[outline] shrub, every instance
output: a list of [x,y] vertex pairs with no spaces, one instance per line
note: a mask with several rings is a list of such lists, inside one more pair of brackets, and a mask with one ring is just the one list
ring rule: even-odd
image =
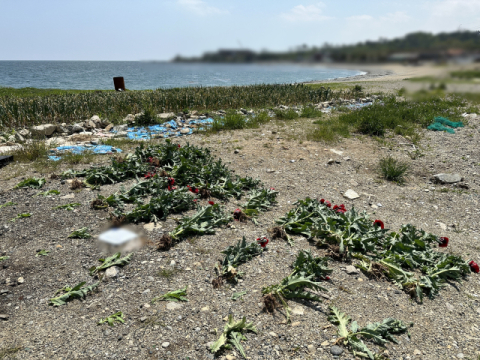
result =
[[405,178],[407,174],[410,169],[410,165],[407,163],[394,158],[390,156],[380,159],[379,164],[379,170],[380,174],[384,179],[388,181],[392,181],[401,184],[405,183]]
[[324,114],[323,113],[312,106],[305,106],[302,110],[300,117],[305,118],[315,118],[320,117]]
[[275,114],[277,119],[284,120],[293,120],[299,118],[299,115],[295,110],[291,109],[287,109],[289,110],[274,110]]

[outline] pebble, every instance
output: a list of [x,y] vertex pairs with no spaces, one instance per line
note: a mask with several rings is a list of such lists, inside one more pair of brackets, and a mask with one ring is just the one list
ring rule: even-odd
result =
[[351,189],[349,189],[342,195],[346,198],[352,200],[356,199],[360,197],[360,195],[353,190]]
[[292,310],[292,314],[297,315],[304,315],[304,311],[303,308],[296,306],[298,307],[296,307]]
[[338,346],[335,345],[331,347],[330,351],[332,355],[337,356],[341,355],[343,353],[344,349]]
[[328,165],[334,164],[336,162],[334,160],[330,158],[327,162]]
[[347,266],[345,270],[347,274],[351,275],[356,274],[360,273],[359,272],[359,270],[354,266],[351,265]]
[[163,348],[167,348],[170,344],[169,342],[163,342],[162,345]]
[[23,277],[19,277],[17,280],[18,285],[19,284],[23,284],[25,281]]
[[416,349],[414,351],[414,355],[421,355],[422,354],[420,350]]
[[235,356],[231,355],[226,355],[226,360],[234,360],[237,358]]
[[114,278],[118,277],[119,272],[119,268],[117,266],[113,266],[106,269],[105,274],[106,278]]
[[169,302],[166,306],[167,310],[176,310],[182,308],[182,304],[174,302]]
[[316,350],[314,345],[308,345],[307,348],[309,353],[311,354],[315,354]]
[[457,358],[461,358],[460,359],[464,358],[464,354],[462,353],[458,353],[457,356]]
[[269,332],[269,335],[276,338],[277,337],[279,336],[276,334],[276,333],[272,331],[273,332]]

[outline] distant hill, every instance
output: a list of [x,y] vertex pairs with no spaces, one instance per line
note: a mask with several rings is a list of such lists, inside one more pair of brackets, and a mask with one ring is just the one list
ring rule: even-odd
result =
[[479,32],[463,31],[434,34],[423,32],[417,32],[409,34],[403,37],[390,40],[368,41],[362,42],[352,45],[345,45],[339,46],[325,45],[321,47],[310,47],[303,45],[292,51],[280,52],[257,52],[246,49],[222,49],[215,52],[208,52],[199,57],[189,58],[178,56],[172,60],[176,62],[192,62],[235,63],[262,62],[355,62],[380,62],[400,60],[410,61],[415,60],[439,60],[474,54],[480,54],[480,36]]

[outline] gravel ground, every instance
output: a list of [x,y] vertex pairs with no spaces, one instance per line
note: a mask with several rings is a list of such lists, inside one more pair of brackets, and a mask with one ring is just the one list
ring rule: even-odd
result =
[[[238,223],[218,230],[216,234],[184,241],[167,252],[157,252],[153,244],[163,233],[174,228],[176,215],[161,224],[161,228],[144,232],[148,244],[134,254],[131,263],[120,269],[118,278],[104,279],[98,289],[83,300],[75,300],[55,309],[47,304],[57,289],[83,281],[94,282],[87,270],[107,255],[98,249],[95,238],[84,240],[67,238],[71,231],[86,226],[95,237],[108,226],[107,212],[91,210],[89,204],[98,194],[88,190],[73,191],[59,180],[49,180],[42,190],[57,189],[62,194],[52,197],[33,197],[35,190],[5,190],[0,195],[0,205],[11,200],[19,205],[0,209],[0,256],[7,255],[9,259],[0,263],[0,310],[9,320],[0,320],[0,358],[9,349],[20,348],[13,356],[23,359],[213,359],[207,344],[219,338],[214,329],[222,330],[229,312],[239,319],[244,315],[258,327],[258,334],[249,334],[244,346],[249,359],[354,359],[346,348],[338,358],[331,354],[337,330],[327,320],[328,305],[334,304],[362,325],[392,316],[415,324],[410,330],[411,338],[400,336],[398,345],[390,344],[384,349],[369,343],[370,348],[392,359],[476,359],[480,352],[480,276],[473,274],[463,283],[451,283],[434,299],[418,304],[391,283],[371,280],[360,274],[348,275],[345,271],[346,264],[332,261],[332,281],[324,284],[329,290],[322,303],[289,301],[293,311],[291,324],[287,324],[281,310],[272,315],[262,311],[261,288],[277,282],[291,272],[289,267],[299,249],[310,249],[318,256],[323,252],[300,237],[295,237],[295,245],[291,248],[282,240],[271,241],[266,253],[239,267],[246,275],[234,288],[228,284],[217,290],[212,287],[213,267],[221,257],[220,252],[245,236],[249,241],[266,234],[275,219],[286,213],[297,199],[313,196],[366,211],[385,222],[386,227],[395,230],[407,222],[428,231],[451,239],[447,250],[480,263],[479,216],[477,170],[480,156],[478,127],[480,118],[471,118],[468,126],[454,134],[428,132],[415,155],[410,140],[397,136],[380,143],[364,136],[354,136],[333,146],[298,140],[298,132],[309,130],[312,120],[299,120],[294,129],[281,122],[274,122],[260,129],[220,133],[216,135],[194,135],[178,141],[209,147],[238,174],[255,177],[279,191],[279,205],[259,217],[259,225]],[[375,169],[378,159],[388,154],[407,161],[413,166],[408,181],[404,186],[380,180]],[[150,302],[153,297],[188,285],[188,303]],[[19,176],[8,179],[15,165],[10,165],[0,170],[1,189],[10,189],[24,177],[34,175],[27,166]],[[431,184],[430,177],[440,172],[460,173],[465,179],[461,186]],[[97,324],[98,320],[121,310],[126,321],[113,327]],[[55,206],[78,201],[83,205],[73,211],[51,210]],[[215,356],[222,359],[241,358],[235,351],[227,350]],[[351,188],[361,196],[355,200],[346,200],[342,194]],[[121,187],[117,185],[101,187],[100,193],[107,196]],[[245,290],[243,301],[231,301],[231,294]],[[10,222],[18,213],[30,212],[32,217]],[[34,257],[39,249],[51,250],[48,256]],[[235,200],[226,205],[230,211],[238,207]],[[140,232],[144,230],[141,223],[134,228]],[[168,278],[162,270],[173,270]],[[338,160],[331,165],[326,165],[329,159]]]

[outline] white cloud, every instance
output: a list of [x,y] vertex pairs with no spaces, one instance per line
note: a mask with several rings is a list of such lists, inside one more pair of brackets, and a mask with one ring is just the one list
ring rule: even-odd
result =
[[398,11],[394,13],[389,13],[385,15],[380,17],[380,21],[391,23],[389,24],[396,23],[403,23],[408,21],[412,18],[404,12],[400,11]]
[[183,8],[200,16],[212,15],[225,14],[229,12],[213,6],[210,6],[205,2],[201,0],[177,0],[177,3]]
[[292,22],[303,22],[320,21],[330,19],[330,17],[323,15],[322,9],[326,5],[320,2],[314,5],[298,5],[292,8],[289,12],[281,14],[281,17],[286,20]]
[[433,16],[443,17],[460,16],[480,16],[480,1],[476,0],[444,0],[442,1],[430,2],[428,6],[431,8]]
[[370,21],[374,19],[372,16],[368,15],[355,15],[357,16],[353,16],[347,17],[348,22],[349,21]]

